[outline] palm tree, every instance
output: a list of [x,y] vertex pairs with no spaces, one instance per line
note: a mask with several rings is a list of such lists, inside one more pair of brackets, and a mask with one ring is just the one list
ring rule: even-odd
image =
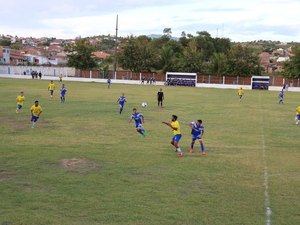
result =
[[164,46],[161,50],[160,58],[162,70],[164,73],[171,69],[172,67],[172,65],[174,57],[174,53],[173,49],[169,46]]

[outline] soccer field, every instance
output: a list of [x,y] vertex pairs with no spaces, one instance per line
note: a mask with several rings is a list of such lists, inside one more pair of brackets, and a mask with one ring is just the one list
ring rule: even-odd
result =
[[[0,223],[13,225],[46,224],[80,225],[85,224],[130,225],[298,225],[300,220],[300,125],[294,124],[295,110],[300,103],[299,93],[286,92],[284,105],[278,105],[278,92],[264,91],[245,91],[245,99],[240,103],[236,90],[206,89],[178,87],[162,87],[165,95],[164,108],[157,108],[156,97],[159,86],[124,85],[113,84],[109,90],[105,84],[93,83],[65,82],[67,90],[66,103],[60,104],[59,93],[60,85],[57,81],[54,99],[50,99],[47,89],[49,81],[0,79]],[[199,144],[195,143],[195,153],[189,153],[191,137],[188,123],[202,118],[205,129],[204,142],[207,154],[201,157]],[[171,129],[160,122],[170,120],[172,114],[177,114],[181,127],[182,137],[180,145],[185,155],[179,159],[170,144],[172,136]],[[134,123],[128,124],[134,106],[146,117],[144,127],[147,131],[147,136],[142,139],[135,130]],[[43,110],[35,129],[31,129],[30,108],[38,99]],[[15,99],[21,90],[25,92],[26,101],[19,114],[15,113],[16,103]],[[123,112],[120,116],[117,100],[123,91],[128,99]],[[140,104],[145,101],[149,106],[143,110]]]

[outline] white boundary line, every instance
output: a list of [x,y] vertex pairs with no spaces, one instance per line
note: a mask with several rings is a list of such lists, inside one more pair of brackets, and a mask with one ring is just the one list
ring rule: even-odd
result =
[[262,132],[261,136],[262,140],[263,158],[264,170],[264,188],[265,188],[264,192],[265,200],[266,218],[266,225],[271,225],[271,213],[272,213],[270,205],[270,201],[268,181],[269,180],[268,169],[266,159],[265,141],[264,129],[262,127]]
[[[271,225],[271,216],[272,212],[271,208],[269,192],[269,179],[267,161],[266,156],[266,152],[265,137],[263,123],[264,119],[263,117],[263,113],[261,113],[261,135],[262,149],[263,167],[263,175],[264,180],[263,184],[264,188],[264,201],[265,205],[266,225]],[[259,96],[260,105],[262,104],[261,97],[261,93]]]

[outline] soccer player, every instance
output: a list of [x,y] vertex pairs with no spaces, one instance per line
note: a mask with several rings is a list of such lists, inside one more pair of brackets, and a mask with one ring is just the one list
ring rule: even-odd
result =
[[63,77],[61,73],[59,76],[59,81],[61,84],[62,80]]
[[111,80],[112,79],[108,78],[107,82],[108,90],[110,88]]
[[121,114],[123,110],[125,102],[127,102],[126,98],[123,92],[122,95],[118,98],[117,102],[119,103],[120,109],[119,113]]
[[16,99],[17,104],[16,113],[19,113],[20,110],[23,106],[25,99],[24,92],[22,91],[21,90],[20,95],[17,96]]
[[171,143],[176,149],[175,151],[178,153],[178,157],[182,157],[183,155],[182,151],[178,144],[182,136],[181,133],[180,129],[180,125],[178,121],[177,120],[178,117],[176,115],[172,115],[171,123],[167,122],[162,122],[171,128],[174,136],[173,137]]
[[64,84],[63,83],[60,91],[61,93],[61,103],[64,103],[65,101],[65,97],[67,90]]
[[296,117],[295,118],[296,124],[299,124],[300,118],[300,104],[296,109]]
[[50,91],[50,97],[53,98],[53,94],[55,89],[55,83],[54,85],[53,81],[52,79],[48,86],[48,91]]
[[136,127],[136,131],[144,137],[145,137],[145,130],[142,126],[142,125],[144,122],[144,117],[141,113],[137,112],[137,109],[135,108],[133,108],[133,114],[131,115],[131,119],[129,121],[130,124],[132,121],[133,120],[135,120]]
[[191,153],[193,153],[193,151],[195,140],[199,140],[199,141],[201,148],[202,155],[206,155],[202,138],[204,134],[204,128],[202,124],[202,120],[199,120],[192,122],[189,124],[192,129],[191,131],[192,137],[191,147],[189,151]]
[[282,89],[279,94],[279,104],[283,104],[284,100],[284,90]]
[[238,91],[238,95],[241,102],[242,100],[242,99],[244,95],[244,89],[243,91],[242,86]]
[[42,107],[40,106],[38,101],[35,101],[35,104],[33,105],[32,106],[30,110],[31,110],[32,117],[31,118],[32,123],[33,121],[32,128],[35,128],[35,125],[37,121],[38,120],[40,115],[42,112]]
[[157,94],[158,106],[161,105],[162,108],[162,104],[164,99],[164,94],[162,90],[162,88],[160,88],[160,90]]

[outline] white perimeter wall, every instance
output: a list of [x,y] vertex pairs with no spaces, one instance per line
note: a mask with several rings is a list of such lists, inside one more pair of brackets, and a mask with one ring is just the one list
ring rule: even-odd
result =
[[49,76],[58,76],[61,74],[63,74],[63,76],[75,76],[75,68],[67,67],[56,67],[36,66],[9,66],[1,65],[0,68],[0,74],[6,75],[4,74],[17,75],[23,75],[23,74],[25,70],[26,74],[31,76],[31,71],[35,71],[40,72],[41,70],[42,75]]
[[[210,88],[231,89],[238,89],[241,87],[246,90],[251,90],[251,85],[235,85],[217,84],[197,83],[196,86],[198,88]],[[72,77],[66,77],[64,74],[63,80],[66,81],[88,82],[107,83],[107,79],[84,78]],[[138,85],[136,84],[141,84],[141,82],[136,80],[116,80],[112,79],[111,81],[111,85],[116,84],[133,84]],[[2,74],[0,72],[0,78],[7,78],[28,79],[32,79],[31,76],[25,75]],[[41,80],[59,80],[59,76],[45,76],[41,78],[43,79]],[[273,86],[269,86],[269,90],[272,91],[281,91],[283,87]],[[289,86],[288,91],[296,92],[300,92],[300,88],[298,87],[290,87]],[[163,86],[165,82],[156,82],[155,86],[156,85]],[[146,85],[148,84],[144,84],[142,85]],[[194,87],[190,87],[188,88],[192,88]]]

